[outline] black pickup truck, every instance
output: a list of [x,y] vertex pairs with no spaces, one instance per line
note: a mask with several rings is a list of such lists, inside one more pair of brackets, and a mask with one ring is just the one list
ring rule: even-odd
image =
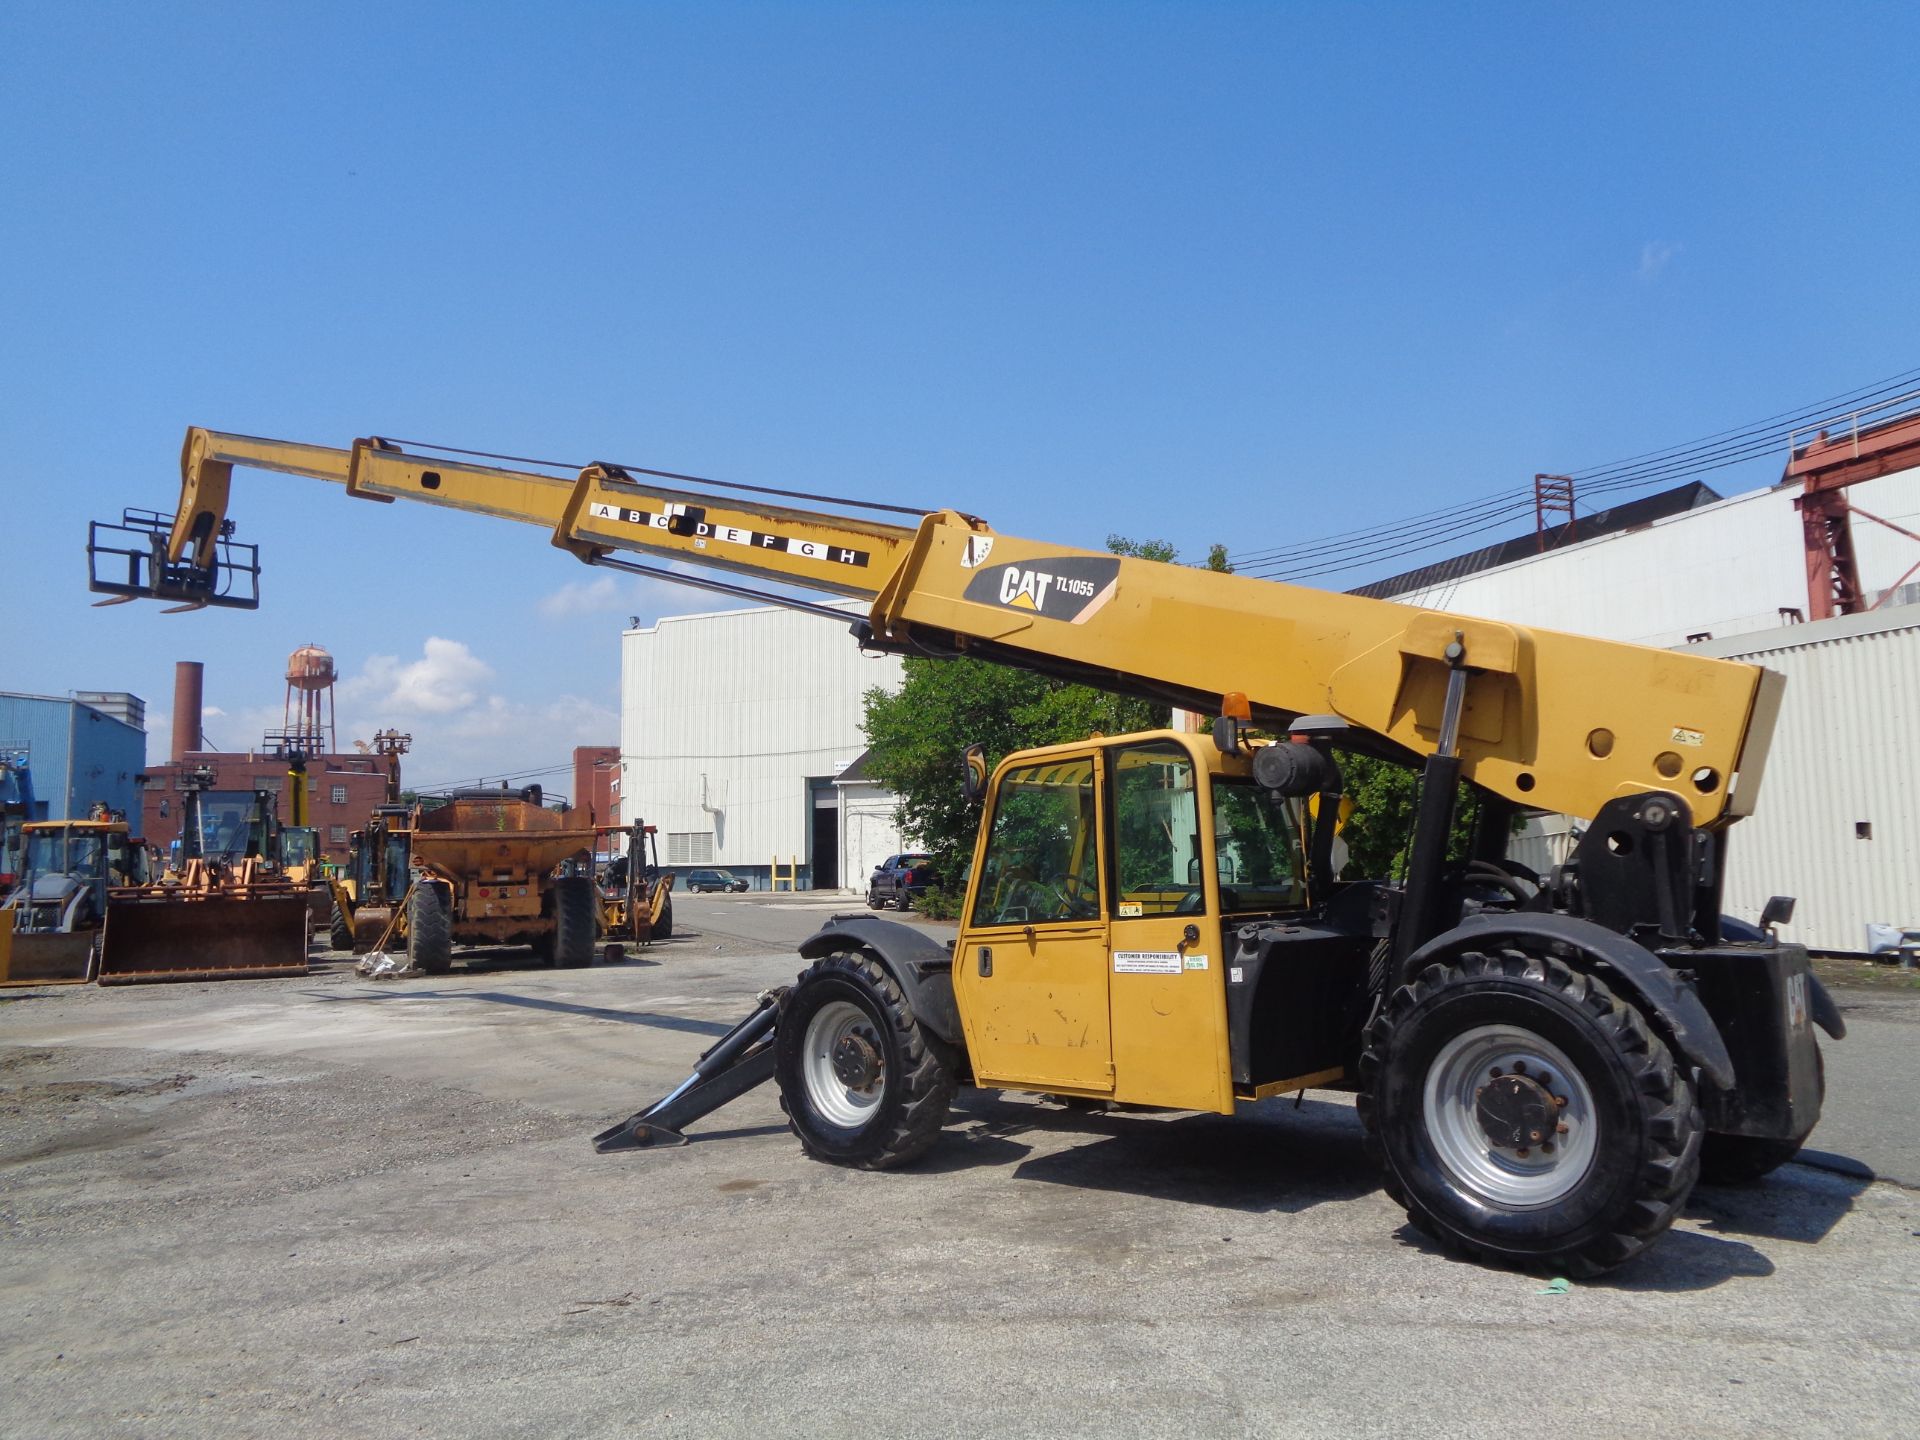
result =
[[881,909],[891,905],[902,912],[911,909],[913,900],[921,896],[936,878],[930,857],[919,853],[902,853],[888,857],[875,867],[870,879],[867,903],[870,908]]

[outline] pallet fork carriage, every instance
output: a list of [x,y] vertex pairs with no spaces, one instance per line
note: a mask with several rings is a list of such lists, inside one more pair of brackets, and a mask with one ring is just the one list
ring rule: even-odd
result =
[[[1667,1229],[1701,1172],[1758,1175],[1792,1155],[1818,1119],[1823,1085],[1813,1027],[1843,1031],[1801,948],[1776,938],[1792,902],[1778,899],[1754,927],[1719,910],[1729,828],[1753,808],[1783,681],[1757,667],[1003,536],[964,511],[863,504],[604,463],[554,475],[523,462],[371,438],[340,449],[192,429],[185,439],[178,506],[146,562],[94,564],[94,587],[111,596],[217,604],[246,593],[258,563],[236,554],[226,507],[236,466],[332,480],[361,500],[423,502],[530,524],[585,562],[810,611],[846,624],[846,610],[790,597],[791,586],[864,601],[858,642],[893,653],[984,658],[1218,715],[1211,737],[1152,731],[968,762],[967,785],[984,809],[958,938],[947,951],[912,927],[867,916],[837,917],[800,947],[809,967],[718,1044],[674,1093],[598,1139],[602,1149],[676,1138],[693,1119],[771,1076],[801,1144],[819,1159],[877,1169],[911,1162],[931,1144],[960,1083],[1216,1113],[1302,1087],[1350,1088],[1390,1191],[1421,1228],[1486,1259],[1587,1274],[1631,1259]],[[1404,879],[1346,877],[1335,862],[1347,753],[1405,763],[1421,777]],[[1561,811],[1591,822],[1571,861],[1539,877],[1506,856],[1512,819],[1522,810]],[[1449,853],[1460,786],[1476,816],[1466,853]],[[697,575],[622,558],[633,552],[698,568]]]

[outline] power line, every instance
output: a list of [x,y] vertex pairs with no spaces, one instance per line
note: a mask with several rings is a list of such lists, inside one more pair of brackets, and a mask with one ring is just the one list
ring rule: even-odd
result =
[[[1229,556],[1240,572],[1287,580],[1329,575],[1411,555],[1494,528],[1532,508],[1531,488],[1516,488],[1377,525]],[[1668,483],[1730,467],[1780,449],[1795,431],[1829,424],[1913,385],[1920,377],[1918,368],[1747,424],[1622,460],[1569,472],[1583,498]]]
[[527,781],[553,775],[571,773],[573,767],[571,761],[558,764],[506,773],[495,772],[452,780],[439,780],[408,785],[407,788],[420,793],[432,793],[447,790],[506,782]]

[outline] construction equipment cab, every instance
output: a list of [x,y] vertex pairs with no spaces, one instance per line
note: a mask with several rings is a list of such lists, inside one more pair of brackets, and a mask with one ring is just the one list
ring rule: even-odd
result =
[[144,884],[146,851],[142,842],[131,834],[126,819],[101,810],[87,820],[26,822],[21,828],[20,873],[9,891],[0,895],[0,924],[11,936],[0,972],[0,984],[80,983],[92,979],[98,962],[98,939],[108,912],[110,894],[118,887]]
[[[910,1163],[936,1141],[958,1085],[1218,1113],[1312,1087],[1350,1090],[1389,1189],[1420,1227],[1471,1254],[1585,1274],[1631,1259],[1668,1228],[1702,1173],[1755,1177],[1793,1155],[1820,1116],[1823,1080],[1813,1027],[1843,1030],[1801,947],[1776,938],[1793,902],[1779,898],[1753,923],[1724,918],[1719,903],[1730,830],[1754,806],[1782,681],[1757,667],[1000,535],[966,512],[832,499],[603,463],[560,475],[512,461],[365,439],[340,449],[199,430],[187,432],[176,513],[131,512],[89,537],[93,585],[113,603],[149,597],[195,607],[253,604],[258,565],[225,513],[236,466],[328,479],[359,500],[420,502],[531,524],[586,562],[848,620],[846,610],[792,597],[794,587],[862,600],[857,642],[897,653],[984,658],[1217,716],[1211,734],[1153,731],[964,762],[982,812],[961,927],[950,949],[915,927],[865,914],[836,917],[800,948],[808,967],[711,1048],[674,1092],[597,1138],[609,1150],[657,1142],[763,1080],[777,1078],[791,1126],[811,1155],[873,1169]],[[1419,798],[1400,875],[1352,876],[1340,860],[1345,758],[1358,753],[1413,769]],[[1588,822],[1574,855],[1543,877],[1507,857],[1515,817],[1531,809]],[[1451,843],[1463,804],[1472,839]]]

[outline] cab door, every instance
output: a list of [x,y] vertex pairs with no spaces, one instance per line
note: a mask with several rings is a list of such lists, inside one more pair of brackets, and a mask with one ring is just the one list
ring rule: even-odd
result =
[[1231,1113],[1233,1109],[1219,897],[1220,860],[1214,849],[1207,773],[1184,744],[1169,737],[1111,747],[1105,796],[1113,871],[1111,1017],[1118,1102]]
[[954,982],[975,1078],[981,1085],[1108,1096],[1114,1087],[1108,1003],[1108,950],[1099,792],[1102,782],[1094,751],[1052,755],[1002,771],[976,864],[970,907],[955,951]]

